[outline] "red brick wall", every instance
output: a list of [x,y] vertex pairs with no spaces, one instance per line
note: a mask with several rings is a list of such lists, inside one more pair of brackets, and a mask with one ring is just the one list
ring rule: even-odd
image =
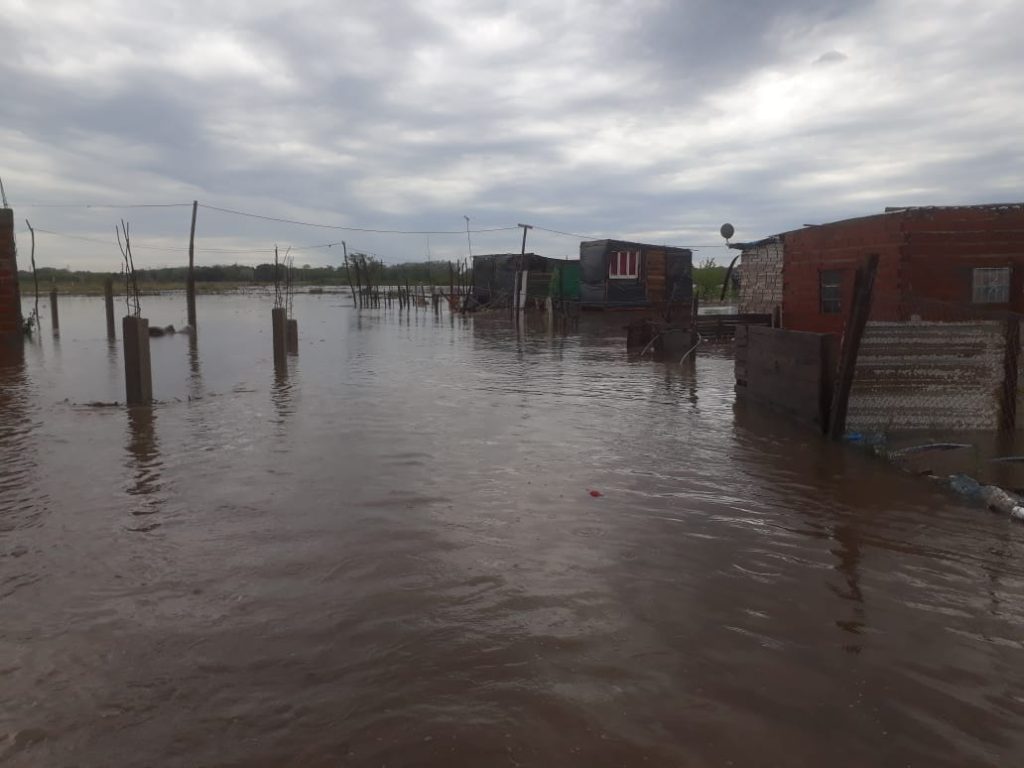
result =
[[9,209],[0,209],[0,339],[16,338],[20,333],[21,316],[20,307],[20,292],[18,283],[13,226],[13,211]]
[[[1009,309],[1024,313],[1024,204],[1000,207],[912,209],[811,227],[785,234],[783,320],[785,328],[816,332],[841,332],[852,292],[854,271],[868,253],[875,252],[880,256],[871,320],[906,320],[916,315],[926,320],[955,321],[977,319],[984,310]],[[973,267],[1012,266],[1011,301],[1004,305],[972,305],[972,271]],[[820,313],[820,272],[825,269],[843,269],[843,305],[840,314]]]
[[[1024,206],[1010,206],[1002,208],[982,208],[923,209],[902,214],[908,243],[906,275],[907,306],[920,305],[921,311],[914,311],[927,319],[940,319],[949,315],[968,315],[975,309],[1009,309],[1024,313]],[[1005,267],[1012,267],[1010,303],[1002,305],[972,305],[972,269],[976,267]],[[915,301],[919,297],[927,297],[931,302]]]
[[[854,273],[868,253],[879,253],[879,266],[875,287],[880,303],[896,304],[901,286],[905,248],[899,215],[887,214],[848,220],[798,230],[784,234],[783,303],[783,326],[789,329],[822,333],[842,331],[846,311],[852,296]],[[839,314],[821,314],[820,309],[820,272],[833,269],[842,270],[842,306]]]

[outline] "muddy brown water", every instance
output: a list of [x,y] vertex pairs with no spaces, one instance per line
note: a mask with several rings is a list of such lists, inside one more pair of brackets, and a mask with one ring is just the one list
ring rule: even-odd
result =
[[[1024,527],[953,497],[945,488],[734,402],[728,351],[705,349],[685,367],[627,359],[618,332],[584,325],[568,336],[531,328],[519,338],[504,321],[351,309],[343,296],[297,296],[301,342],[285,376],[273,372],[269,301],[255,296],[199,297],[199,340],[178,336],[153,339],[155,408],[87,407],[91,401],[124,400],[120,350],[106,342],[102,300],[62,297],[60,339],[48,333],[0,364],[0,765],[9,766],[1000,766],[1024,764]],[[184,299],[145,297],[144,309],[153,324],[182,323]]]

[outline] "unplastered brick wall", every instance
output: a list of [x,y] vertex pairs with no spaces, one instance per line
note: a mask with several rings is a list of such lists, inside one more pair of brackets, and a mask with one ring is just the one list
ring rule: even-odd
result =
[[13,225],[13,210],[0,208],[0,339],[16,337],[20,334],[21,317],[20,308],[20,293],[18,284]]
[[783,244],[779,242],[769,242],[744,249],[741,257],[740,313],[771,314],[776,306],[781,306],[783,298]]
[[862,337],[847,414],[847,427],[853,431],[886,433],[920,429],[966,430],[998,430],[1001,421],[1006,331],[1004,322],[994,321],[970,322],[869,322]]

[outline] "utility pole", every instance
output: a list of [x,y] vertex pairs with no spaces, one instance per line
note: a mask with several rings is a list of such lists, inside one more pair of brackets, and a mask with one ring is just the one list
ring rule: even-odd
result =
[[[40,322],[38,306],[39,300],[39,291],[38,280],[34,255],[35,249],[35,233],[33,228],[28,219],[25,219],[26,223],[31,235],[31,250],[30,261],[33,274],[35,303],[33,313],[35,326],[35,330],[38,332],[40,328]],[[6,208],[6,198],[4,198],[4,204]]]
[[356,289],[353,284],[347,251],[347,245],[345,241],[340,242],[343,247],[344,261],[346,269],[346,274],[352,295],[353,302],[353,306],[357,308]]
[[189,247],[189,265],[188,269],[186,290],[187,296],[187,322],[194,333],[196,329],[195,282],[194,271],[194,246],[198,201],[193,201]]
[[522,285],[521,287],[523,268],[525,260],[527,232],[534,227],[531,225],[519,223],[517,226],[523,229],[521,252],[515,276],[515,283],[513,293],[513,312],[518,325],[519,320],[519,313],[522,290]]

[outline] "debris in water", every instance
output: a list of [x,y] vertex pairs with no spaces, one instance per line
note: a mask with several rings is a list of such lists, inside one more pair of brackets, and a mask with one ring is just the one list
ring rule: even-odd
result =
[[597,497],[601,497],[605,494],[597,490],[589,490],[590,497],[591,496],[597,498]]
[[953,442],[941,443],[932,443],[895,449],[891,451],[891,455],[906,455],[930,451],[944,451],[968,448],[974,447],[970,444],[964,443],[951,443]]
[[969,498],[982,500],[990,510],[1007,514],[1012,518],[1016,520],[1024,521],[1024,503],[1021,498],[1002,489],[997,486],[989,485],[983,486],[971,477],[960,474],[950,475],[949,481],[952,488],[959,493]]

